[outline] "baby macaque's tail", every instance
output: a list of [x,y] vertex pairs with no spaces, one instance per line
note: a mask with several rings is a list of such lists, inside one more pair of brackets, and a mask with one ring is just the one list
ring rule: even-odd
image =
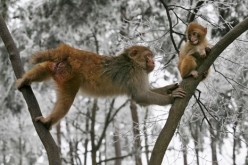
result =
[[47,61],[57,62],[62,61],[68,58],[68,57],[71,47],[65,44],[62,44],[56,48],[52,49],[51,49],[44,51],[37,52],[32,56],[31,61],[32,64],[36,64],[41,63]]

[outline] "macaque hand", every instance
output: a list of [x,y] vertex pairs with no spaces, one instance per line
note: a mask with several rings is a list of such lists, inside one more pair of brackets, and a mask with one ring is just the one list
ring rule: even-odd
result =
[[168,85],[164,87],[163,88],[164,93],[166,93],[171,94],[173,90],[177,89],[179,86],[179,84],[177,83],[173,83],[175,84]]
[[23,86],[31,84],[28,82],[28,81],[22,78],[20,78],[16,80],[16,85],[17,89],[21,89]]
[[205,47],[205,48],[200,54],[201,57],[204,58],[211,52],[211,48],[209,47]]
[[40,117],[36,117],[35,120],[37,122],[39,122],[43,125],[49,130],[51,129],[52,123],[50,118],[48,117],[46,118],[42,116],[38,116]]
[[205,50],[205,51],[207,55],[211,52],[211,48],[210,47],[206,47]]
[[182,98],[186,96],[186,92],[180,87],[177,87],[176,89],[172,91],[172,94],[171,94],[173,98]]

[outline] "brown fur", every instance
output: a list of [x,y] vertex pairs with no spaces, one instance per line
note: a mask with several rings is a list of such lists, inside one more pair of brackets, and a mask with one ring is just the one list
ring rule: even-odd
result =
[[187,40],[185,44],[180,51],[179,55],[179,59],[178,66],[182,78],[186,78],[190,76],[197,77],[198,77],[198,73],[196,70],[198,66],[197,64],[197,60],[201,58],[203,58],[202,59],[206,57],[206,52],[205,50],[208,46],[208,42],[206,38],[207,30],[208,29],[194,22],[193,22],[188,25],[188,27],[186,33],[186,38]]
[[45,80],[49,78],[53,78],[57,85],[57,100],[53,112],[45,118],[41,116],[36,118],[36,121],[39,121],[49,128],[63,117],[64,117],[70,108],[79,89],[86,94],[98,97],[101,96],[112,96],[125,94],[130,96],[138,103],[146,105],[154,104],[161,105],[166,105],[172,103],[174,97],[182,97],[186,94],[176,85],[171,85],[156,89],[150,89],[148,78],[148,73],[154,69],[153,55],[149,48],[142,46],[133,46],[125,50],[119,55],[115,57],[102,56],[94,53],[73,48],[67,45],[63,44],[57,48],[37,53],[33,56],[32,61],[36,65],[30,70],[25,73],[22,78],[17,80],[17,87],[20,88],[33,82],[37,82]]

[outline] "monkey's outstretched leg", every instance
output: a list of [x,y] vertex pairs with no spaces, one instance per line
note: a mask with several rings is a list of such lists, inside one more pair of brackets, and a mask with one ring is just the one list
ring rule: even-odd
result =
[[45,63],[41,63],[36,65],[30,70],[25,73],[22,77],[23,78],[18,79],[16,82],[16,87],[19,89],[26,85],[30,85],[31,83],[35,81],[38,82],[42,81],[50,77],[51,77],[51,73],[48,68],[48,66],[47,68],[48,62],[43,62]]
[[70,108],[79,89],[80,85],[79,81],[75,79],[71,79],[63,84],[58,85],[57,94],[57,100],[55,104],[55,106],[51,114],[46,117],[41,116],[36,118],[35,120],[38,122],[41,122],[46,128],[50,129],[52,125],[56,123],[62,118],[66,115]]

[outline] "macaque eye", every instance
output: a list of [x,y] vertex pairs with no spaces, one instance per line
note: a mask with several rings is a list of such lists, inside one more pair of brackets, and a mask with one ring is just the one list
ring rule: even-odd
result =
[[152,60],[153,58],[153,54],[150,54],[150,53],[146,55],[146,59],[148,60]]
[[199,37],[197,36],[200,35],[196,32],[193,32],[193,36]]

